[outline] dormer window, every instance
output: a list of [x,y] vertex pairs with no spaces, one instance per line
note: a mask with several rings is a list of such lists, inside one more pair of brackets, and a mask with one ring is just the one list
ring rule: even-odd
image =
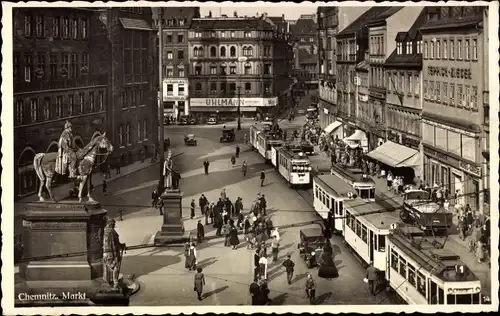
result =
[[417,41],[417,54],[422,54],[422,40],[418,40],[420,41]]
[[412,46],[413,42],[407,42],[406,45],[407,45],[406,50],[406,54],[412,54]]
[[399,42],[397,44],[397,54],[400,55],[402,54],[402,44],[403,43]]

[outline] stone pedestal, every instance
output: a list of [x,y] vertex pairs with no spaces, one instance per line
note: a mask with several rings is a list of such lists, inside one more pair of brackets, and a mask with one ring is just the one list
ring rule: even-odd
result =
[[178,190],[168,190],[159,197],[163,200],[164,207],[163,208],[163,223],[160,231],[157,232],[154,241],[155,245],[161,245],[167,243],[177,243],[177,244],[185,242],[189,240],[189,235],[185,232],[182,220],[182,203],[183,193]]

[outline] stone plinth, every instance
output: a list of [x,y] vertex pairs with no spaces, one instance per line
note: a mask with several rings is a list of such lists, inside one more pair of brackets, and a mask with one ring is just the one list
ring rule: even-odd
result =
[[164,207],[163,208],[163,223],[160,231],[157,232],[154,241],[155,245],[161,245],[167,243],[180,243],[190,240],[184,229],[184,226],[182,220],[182,203],[183,193],[178,190],[168,190],[159,197],[163,200]]

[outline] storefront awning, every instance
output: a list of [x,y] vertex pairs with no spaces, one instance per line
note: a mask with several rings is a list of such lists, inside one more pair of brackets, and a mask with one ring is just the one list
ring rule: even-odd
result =
[[407,167],[414,167],[419,165],[419,153],[417,150],[389,141],[388,141],[366,155],[389,166],[394,168]]
[[[223,107],[209,106],[191,106],[189,111],[196,112],[235,112],[239,109],[236,107],[231,107],[227,106]],[[240,107],[241,112],[254,112],[258,109],[255,107],[251,107],[247,106],[245,107]]]
[[344,141],[350,142],[357,141],[362,141],[360,140],[366,139],[366,133],[358,129],[350,136],[345,138]]
[[342,123],[338,121],[336,121],[332,123],[327,126],[324,130],[326,134],[329,134],[342,125]]

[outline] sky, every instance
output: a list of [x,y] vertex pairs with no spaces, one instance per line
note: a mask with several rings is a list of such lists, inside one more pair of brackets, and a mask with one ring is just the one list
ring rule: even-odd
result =
[[265,5],[257,4],[242,3],[241,6],[232,4],[228,6],[223,3],[219,6],[214,6],[210,4],[206,6],[200,3],[200,12],[202,17],[207,16],[211,10],[213,17],[220,16],[219,12],[228,16],[233,16],[233,12],[237,10],[238,16],[256,16],[258,12],[259,15],[265,12],[270,16],[280,16],[285,13],[285,19],[290,20],[295,20],[299,18],[301,14],[316,14],[317,6],[308,6],[291,3],[287,3],[286,7],[282,5],[270,3]]

